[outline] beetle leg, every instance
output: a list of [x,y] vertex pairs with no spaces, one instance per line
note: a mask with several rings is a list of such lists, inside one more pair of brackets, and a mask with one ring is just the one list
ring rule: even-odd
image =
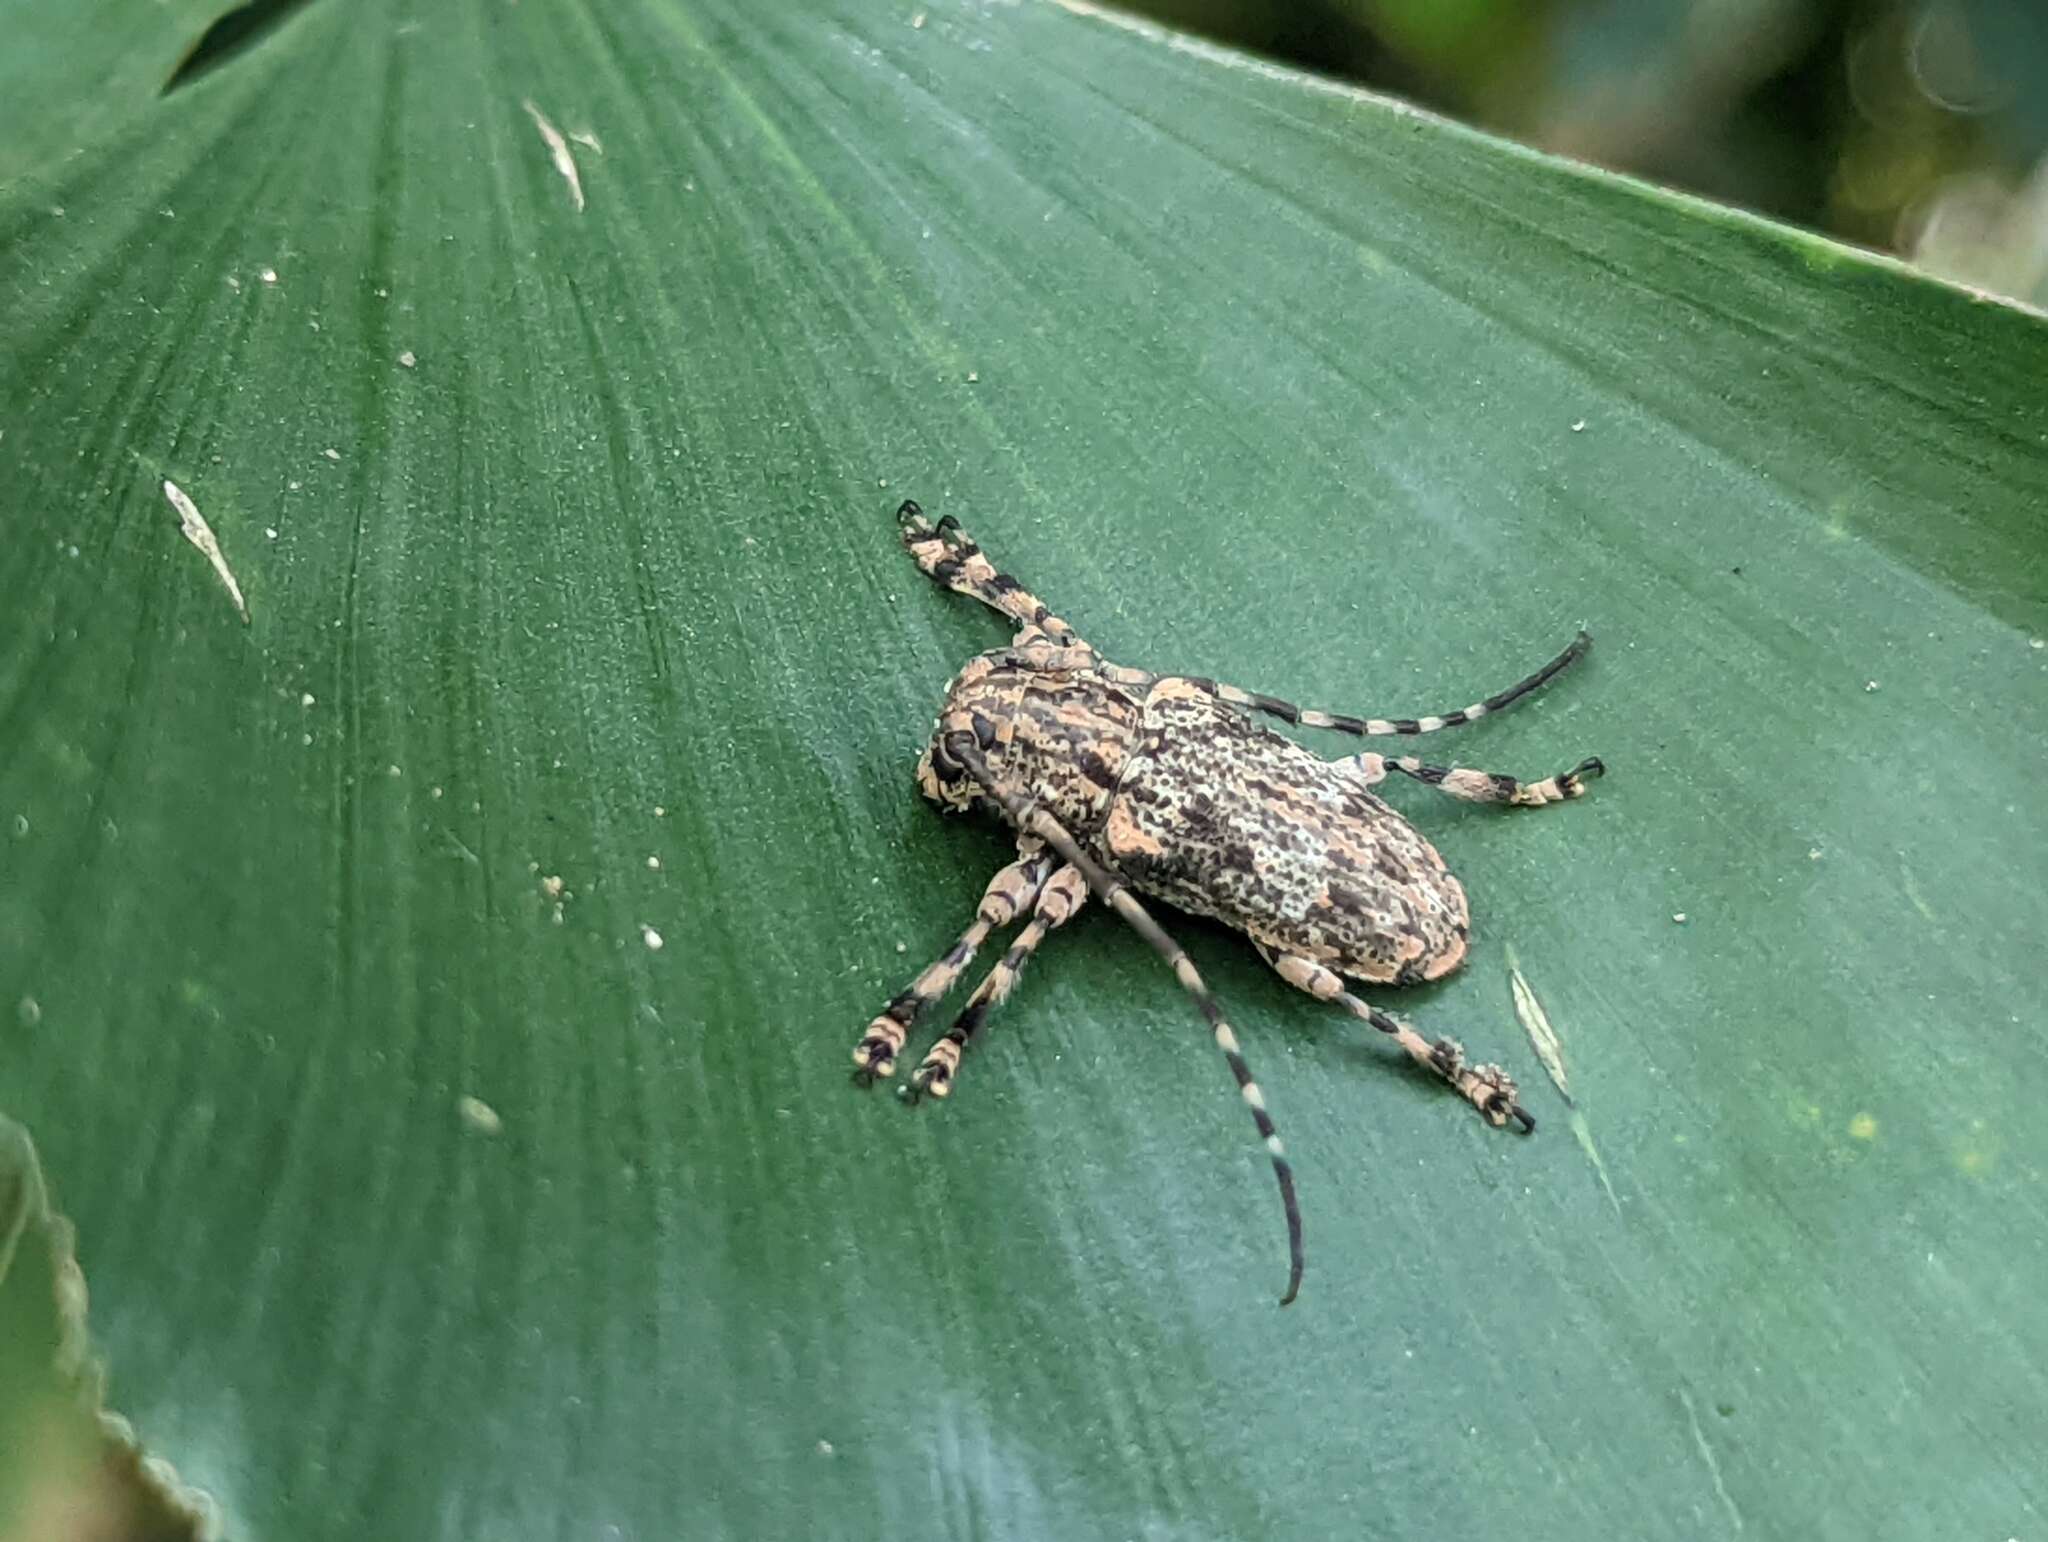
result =
[[1187,677],[1192,683],[1230,704],[1304,726],[1368,737],[1420,735],[1466,724],[1500,711],[1541,687],[1584,655],[1592,642],[1589,634],[1581,630],[1567,648],[1533,674],[1498,693],[1451,712],[1404,719],[1363,718],[1303,708],[1285,700],[1201,677]]
[[1522,782],[1508,775],[1461,768],[1426,765],[1412,756],[1386,757],[1375,776],[1370,762],[1383,761],[1378,755],[1352,757],[1361,764],[1370,782],[1379,780],[1390,769],[1433,786],[1451,796],[1468,801],[1526,806],[1539,806],[1582,796],[1588,781],[1605,775],[1604,763],[1596,757],[1586,759],[1573,768],[1536,782]]
[[1445,1037],[1429,1042],[1407,1024],[1349,994],[1335,971],[1302,955],[1284,953],[1254,940],[1259,952],[1284,980],[1318,999],[1333,1002],[1390,1037],[1419,1065],[1441,1077],[1496,1127],[1515,1119],[1525,1134],[1533,1132],[1536,1122],[1518,1102],[1516,1085],[1500,1067],[1492,1065],[1467,1066],[1461,1045]]
[[906,500],[898,510],[902,541],[921,570],[945,587],[976,599],[1007,616],[1021,629],[1020,642],[1042,634],[1060,647],[1085,646],[1071,628],[1014,577],[999,571],[950,514],[933,526],[915,501]]
[[1079,870],[1070,865],[1061,867],[1040,890],[1032,917],[1002,958],[977,987],[950,1029],[936,1042],[900,1092],[911,1101],[928,1092],[935,1097],[947,1096],[965,1048],[991,1011],[1008,997],[1029,959],[1046,936],[1070,919],[1086,902],[1089,890]]
[[870,1024],[853,1053],[856,1080],[863,1085],[892,1074],[908,1033],[922,1013],[951,989],[991,933],[1010,924],[1036,901],[1055,863],[1040,839],[1028,835],[1018,840],[1019,858],[994,876],[980,902],[975,920],[944,955],[923,970]]

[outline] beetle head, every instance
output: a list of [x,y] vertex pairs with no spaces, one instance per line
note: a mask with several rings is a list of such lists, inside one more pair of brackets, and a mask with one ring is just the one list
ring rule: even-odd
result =
[[972,737],[990,770],[1000,778],[1005,754],[1013,738],[1021,685],[1013,673],[1001,670],[986,656],[974,658],[949,685],[946,701],[916,769],[920,794],[947,813],[963,813],[980,806],[991,806],[985,790],[948,746],[948,740],[963,734]]

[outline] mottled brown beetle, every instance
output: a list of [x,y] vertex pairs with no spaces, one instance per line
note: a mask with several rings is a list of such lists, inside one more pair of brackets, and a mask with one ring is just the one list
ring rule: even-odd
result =
[[1578,660],[1591,642],[1584,632],[1541,670],[1499,694],[1447,715],[1389,721],[1328,714],[1203,678],[1149,673],[1109,663],[1010,575],[998,571],[950,515],[933,525],[907,500],[898,511],[904,545],[926,575],[1003,613],[1019,628],[1010,645],[974,657],[952,682],[917,772],[920,792],[947,813],[991,808],[1018,830],[1018,857],[989,884],[972,925],[871,1022],[853,1055],[860,1081],[889,1076],[918,1017],[954,985],[988,936],[1030,912],[1026,927],[912,1075],[905,1095],[946,1096],[966,1045],[1046,935],[1072,917],[1093,890],[1164,957],[1209,1023],[1269,1151],[1284,1199],[1291,1269],[1283,1306],[1296,1298],[1303,1266],[1300,1214],[1282,1144],[1230,1026],[1186,955],[1136,901],[1132,889],[1242,930],[1283,979],[1369,1023],[1465,1097],[1491,1124],[1535,1128],[1507,1074],[1495,1065],[1468,1066],[1455,1040],[1430,1040],[1345,991],[1344,978],[1397,985],[1441,978],[1463,962],[1470,919],[1465,893],[1432,844],[1369,789],[1394,770],[1467,801],[1535,806],[1577,797],[1605,768],[1596,757],[1540,782],[1368,753],[1331,763],[1249,719],[1244,708],[1300,725],[1366,736],[1422,734],[1471,722],[1514,703]]

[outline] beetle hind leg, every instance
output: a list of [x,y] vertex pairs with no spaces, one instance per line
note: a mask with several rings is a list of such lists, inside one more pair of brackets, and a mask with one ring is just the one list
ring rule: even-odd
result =
[[1579,798],[1586,791],[1587,783],[1604,775],[1606,767],[1598,757],[1589,757],[1569,770],[1530,783],[1505,774],[1426,764],[1411,756],[1388,757],[1366,752],[1341,763],[1355,768],[1367,785],[1375,785],[1393,770],[1459,799],[1479,803],[1534,807]]
[[1500,1128],[1513,1120],[1525,1134],[1535,1130],[1535,1120],[1519,1103],[1517,1086],[1501,1067],[1489,1064],[1467,1065],[1462,1046],[1452,1039],[1426,1040],[1410,1026],[1345,991],[1342,978],[1326,966],[1301,955],[1288,953],[1254,942],[1261,954],[1284,980],[1320,1000],[1333,1002],[1393,1040],[1413,1061],[1441,1078],[1493,1125]]
[[924,1094],[942,1098],[948,1095],[965,1049],[990,1012],[1006,1000],[1032,955],[1047,935],[1065,923],[1085,904],[1089,890],[1079,870],[1070,865],[1060,868],[1039,892],[1032,918],[993,969],[984,977],[951,1027],[933,1046],[900,1092],[909,1101],[915,1102]]
[[1598,757],[1589,757],[1569,770],[1535,782],[1523,782],[1509,775],[1459,768],[1427,765],[1410,756],[1390,758],[1388,767],[1465,801],[1534,807],[1574,799],[1584,794],[1587,783],[1604,775],[1605,765]]

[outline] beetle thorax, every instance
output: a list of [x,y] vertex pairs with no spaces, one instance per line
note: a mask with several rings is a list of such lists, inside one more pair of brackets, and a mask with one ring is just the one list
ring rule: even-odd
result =
[[1099,829],[1124,768],[1138,747],[1141,707],[1127,692],[1087,667],[1043,668],[1019,651],[979,655],[954,679],[917,772],[921,794],[947,812],[994,807],[979,785],[944,749],[947,738],[964,732],[972,734],[993,774],[1003,786],[1037,803],[1079,838]]

